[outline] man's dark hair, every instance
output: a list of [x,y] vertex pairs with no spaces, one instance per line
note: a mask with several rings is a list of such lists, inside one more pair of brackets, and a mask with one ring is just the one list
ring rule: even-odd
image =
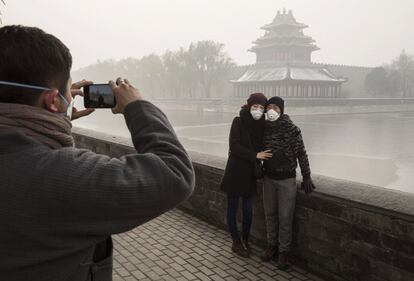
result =
[[[0,27],[0,80],[46,87],[48,88],[55,87],[63,94],[65,93],[67,84],[70,77],[70,72],[72,64],[72,58],[69,50],[58,38],[35,27],[29,27],[18,25]],[[32,105],[38,100],[41,91],[2,85],[0,83],[0,102],[7,103],[16,103]]]

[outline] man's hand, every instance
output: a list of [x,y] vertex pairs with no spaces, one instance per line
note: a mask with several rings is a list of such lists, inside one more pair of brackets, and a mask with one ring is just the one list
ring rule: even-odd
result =
[[143,99],[139,91],[133,86],[132,86],[128,80],[117,79],[118,84],[117,86],[113,80],[109,81],[109,85],[110,85],[114,94],[116,101],[116,105],[113,109],[112,107],[112,112],[115,114],[119,113],[123,113],[125,108],[128,104],[138,100],[142,100]]
[[301,189],[304,190],[306,194],[308,194],[314,191],[315,187],[310,176],[306,177],[304,177],[302,182],[301,185]]
[[[73,99],[78,95],[83,97],[84,95],[83,91],[81,89],[82,87],[93,84],[93,83],[94,82],[90,81],[83,80],[72,84],[71,89],[71,94]],[[89,109],[79,110],[79,111],[74,107],[73,106],[72,115],[72,120],[78,119],[78,118],[86,116],[94,112],[94,109],[88,108]]]

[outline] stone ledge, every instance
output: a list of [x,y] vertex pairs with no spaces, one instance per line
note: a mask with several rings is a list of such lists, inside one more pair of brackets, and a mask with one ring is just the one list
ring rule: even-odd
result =
[[[408,215],[407,219],[414,215],[414,194],[369,185],[320,175],[313,175],[313,179],[317,188],[314,194],[321,194],[353,202],[378,208],[387,211]],[[81,128],[75,127],[72,130],[74,134],[96,139],[104,142],[123,146],[128,149],[132,149],[133,147],[131,139],[123,137],[114,136],[104,133]],[[189,155],[194,164],[198,164],[203,166],[220,170],[224,170],[226,162],[226,157],[219,157],[190,151]]]

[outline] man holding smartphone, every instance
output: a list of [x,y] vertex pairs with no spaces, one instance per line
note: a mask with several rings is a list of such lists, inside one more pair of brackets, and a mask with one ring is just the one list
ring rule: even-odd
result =
[[194,188],[194,171],[188,155],[178,140],[167,118],[157,107],[143,99],[138,90],[126,80],[119,83],[109,82],[118,104],[111,111],[124,114],[137,153],[124,156],[118,159],[74,147],[70,120],[72,112],[75,118],[90,114],[92,110],[72,111],[73,95],[82,94],[80,89],[92,82],[84,81],[71,85],[70,72],[72,60],[69,50],[59,39],[37,28],[20,26],[5,26],[0,29],[0,219],[1,223],[0,240],[0,279],[9,281],[20,280],[83,280],[112,280],[112,235],[130,230],[173,208],[188,197]]

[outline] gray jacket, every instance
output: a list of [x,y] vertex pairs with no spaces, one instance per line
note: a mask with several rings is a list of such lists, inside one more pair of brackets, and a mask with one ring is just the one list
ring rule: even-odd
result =
[[188,197],[194,189],[194,171],[186,152],[178,140],[166,117],[157,107],[146,101],[137,101],[127,106],[124,114],[137,154],[127,155],[117,159],[82,149],[64,148],[53,150],[26,136],[9,131],[0,131],[0,280],[67,280],[73,281],[96,280],[112,280],[112,244],[110,235],[130,230],[173,208]]

